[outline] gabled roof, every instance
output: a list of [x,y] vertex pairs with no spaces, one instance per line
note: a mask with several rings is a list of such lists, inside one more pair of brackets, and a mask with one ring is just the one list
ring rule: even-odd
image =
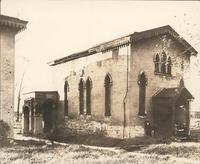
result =
[[182,96],[187,99],[194,99],[194,98],[190,92],[184,87],[182,88],[164,88],[160,91],[154,95],[153,96],[154,99],[158,98],[161,99],[159,98],[163,99],[168,98],[172,99],[175,98]]
[[83,57],[92,55],[96,53],[109,50],[114,48],[117,47],[123,46],[130,43],[131,42],[136,42],[142,39],[146,39],[149,38],[163,34],[168,34],[170,35],[180,43],[185,49],[184,53],[188,51],[190,55],[197,55],[197,51],[185,40],[172,28],[168,25],[167,25],[165,26],[160,27],[145,31],[140,32],[136,32],[132,34],[113,40],[99,44],[88,49],[87,50],[72,54],[67,56],[53,61],[48,63],[51,66],[53,66],[67,62]]
[[185,49],[184,53],[187,52],[189,52],[190,55],[197,55],[198,52],[182,37],[170,26],[169,25],[165,25],[167,26],[160,27],[153,29],[140,32],[136,32],[134,33],[132,38],[131,41],[137,41],[143,39],[152,38],[150,37],[157,36],[163,34],[168,34],[170,35],[182,45]]
[[25,29],[28,22],[26,21],[21,20],[17,18],[3,15],[0,15],[0,27],[7,27],[12,28],[16,30],[16,32],[18,32]]

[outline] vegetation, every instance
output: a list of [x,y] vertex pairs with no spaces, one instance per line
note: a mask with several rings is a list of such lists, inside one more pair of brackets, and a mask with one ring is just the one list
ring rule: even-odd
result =
[[4,146],[8,144],[9,142],[9,140],[10,128],[8,124],[1,120],[0,121],[0,146]]
[[49,146],[43,142],[38,142],[30,140],[28,141],[15,141],[15,146],[6,147],[0,148],[0,158],[1,164],[14,163],[46,163],[50,164],[57,163],[62,164],[66,163],[70,164],[75,163],[86,164],[97,164],[101,163],[106,164],[113,164],[130,163],[145,164],[154,163],[158,164],[179,163],[190,164],[194,163],[199,163],[200,159],[200,143],[188,142],[178,143],[162,144],[158,144],[144,145],[139,149],[132,150],[128,150],[117,148],[94,147],[77,144],[66,144],[62,146],[54,144]]

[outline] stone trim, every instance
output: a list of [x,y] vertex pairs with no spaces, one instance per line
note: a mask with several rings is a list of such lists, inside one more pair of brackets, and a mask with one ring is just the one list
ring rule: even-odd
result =
[[28,22],[26,21],[24,21],[14,17],[4,16],[6,15],[0,15],[0,28],[1,26],[4,27],[8,27],[13,28],[18,32],[22,30],[26,29],[26,26]]

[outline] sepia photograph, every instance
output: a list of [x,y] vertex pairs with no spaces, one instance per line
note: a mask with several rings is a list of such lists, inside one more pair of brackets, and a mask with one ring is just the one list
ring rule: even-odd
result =
[[200,164],[200,24],[200,1],[172,1],[96,0],[14,0],[0,0],[0,164],[130,164]]

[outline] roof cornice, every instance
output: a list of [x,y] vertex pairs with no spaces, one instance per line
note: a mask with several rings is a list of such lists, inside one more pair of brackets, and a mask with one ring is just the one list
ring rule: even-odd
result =
[[27,26],[28,21],[21,20],[17,18],[3,15],[0,15],[0,27],[8,27],[13,29],[17,32],[16,33],[21,31],[22,30],[26,29],[26,24]]

